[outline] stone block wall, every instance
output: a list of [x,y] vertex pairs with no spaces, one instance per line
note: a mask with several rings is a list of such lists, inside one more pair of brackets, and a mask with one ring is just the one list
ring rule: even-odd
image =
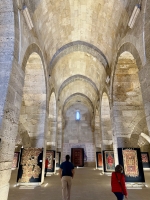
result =
[[[66,154],[72,155],[71,154],[71,148],[84,148],[85,160],[85,166],[95,166],[95,152],[94,135],[91,129],[91,123],[90,125],[91,118],[90,114],[87,108],[84,106],[80,104],[75,104],[68,109],[65,116],[65,126],[63,132],[63,148],[62,159],[64,160]],[[78,121],[76,121],[75,117],[76,113],[76,109],[80,111],[81,119]]]

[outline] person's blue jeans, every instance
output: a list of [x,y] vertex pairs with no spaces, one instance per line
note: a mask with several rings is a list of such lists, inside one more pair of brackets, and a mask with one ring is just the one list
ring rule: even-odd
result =
[[124,198],[124,194],[123,194],[120,192],[114,192],[115,196],[116,194],[117,200],[123,200]]

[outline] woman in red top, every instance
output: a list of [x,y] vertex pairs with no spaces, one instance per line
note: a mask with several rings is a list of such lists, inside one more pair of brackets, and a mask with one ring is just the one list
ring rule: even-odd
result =
[[125,183],[125,178],[123,172],[123,167],[121,165],[117,165],[115,168],[115,172],[112,172],[111,182],[112,192],[116,195],[117,199],[118,200],[123,200],[124,198],[124,194],[127,199],[128,197],[127,191]]

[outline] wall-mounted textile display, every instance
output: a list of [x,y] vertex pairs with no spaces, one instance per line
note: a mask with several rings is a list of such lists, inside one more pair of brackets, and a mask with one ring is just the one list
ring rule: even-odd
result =
[[103,167],[103,163],[102,154],[101,152],[96,152],[97,166],[97,168],[102,168]]
[[125,149],[123,150],[122,151],[123,155],[124,169],[126,176],[131,177],[138,177],[139,175],[138,164],[137,151],[135,150]]
[[112,151],[103,151],[103,158],[104,172],[110,172],[115,171],[115,165],[114,152]]
[[150,165],[149,156],[148,152],[141,152],[141,156],[142,160],[143,168],[150,168]]
[[15,151],[14,156],[12,163],[12,169],[16,169],[18,167],[19,157],[20,152],[16,152]]
[[55,168],[55,151],[53,150],[47,150],[46,153],[46,158],[48,158],[48,167],[47,172],[54,172]]
[[83,167],[84,165],[84,149],[82,148],[72,148],[71,151],[71,161],[74,165],[75,167],[79,166],[77,167]]
[[26,183],[41,182],[42,167],[43,157],[43,149],[41,148],[23,148],[25,149],[21,149],[21,151],[19,167],[18,173],[17,182],[22,183]]
[[145,180],[143,170],[142,162],[141,157],[141,153],[139,148],[118,148],[119,165],[120,163],[124,168],[125,178],[126,182],[145,182]]
[[62,152],[56,152],[56,167],[59,168],[60,166],[61,153]]

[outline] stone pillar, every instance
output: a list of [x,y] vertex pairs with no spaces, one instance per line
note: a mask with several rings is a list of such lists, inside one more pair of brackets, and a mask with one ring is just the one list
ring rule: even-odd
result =
[[9,182],[11,174],[11,167],[14,154],[15,145],[15,141],[18,129],[18,124],[19,112],[21,104],[22,90],[22,80],[23,74],[18,65],[17,58],[17,49],[14,50],[15,46],[15,36],[16,30],[15,23],[17,15],[14,11],[13,2],[12,0],[5,1],[7,2],[0,1],[0,25],[1,23],[0,32],[0,73],[0,98],[1,96],[0,103],[0,138],[1,140],[0,147],[0,198],[3,200],[7,200],[8,196],[9,186]]
[[141,89],[143,98],[143,103],[146,117],[147,125],[149,133],[150,136],[150,62],[148,62],[139,72],[139,77],[141,85]]
[[144,35],[145,43],[145,47],[146,63],[139,72],[139,77],[141,85],[142,94],[143,98],[143,102],[145,110],[145,112],[147,123],[149,134],[150,136],[150,36],[149,32],[150,28],[150,14],[149,16],[150,10],[150,1],[146,1],[145,12],[145,24],[144,31],[145,29]]
[[65,161],[63,160],[64,154],[64,148],[63,150],[64,146],[64,136],[65,132],[64,134],[66,124],[64,123],[66,123],[64,118],[62,118],[62,132],[61,145],[61,162]]
[[59,112],[57,122],[57,150],[61,152],[62,152],[62,117],[61,112]]
[[119,163],[118,158],[118,151],[117,148],[118,150],[117,136],[116,128],[115,124],[116,122],[113,118],[117,117],[115,115],[114,108],[112,107],[110,114],[111,115],[112,123],[112,133],[113,147],[115,161],[115,165],[117,165]]
[[[4,94],[7,91],[7,95],[5,99],[5,103],[3,107],[2,106],[3,102],[1,100],[1,108],[2,108],[1,112],[2,112],[1,116],[0,135],[1,140],[0,149],[0,180],[1,178],[0,187],[0,195],[3,200],[7,200],[8,193],[9,187],[9,182],[11,174],[11,167],[14,154],[16,136],[17,136],[18,129],[18,125],[20,110],[22,95],[23,81],[23,75],[16,62],[15,61],[13,62],[12,71],[8,85],[7,87],[7,82],[5,86],[5,81],[3,82],[4,86],[3,88],[5,89]],[[0,90],[0,94],[1,92],[3,90]],[[20,82],[18,80],[19,78]]]
[[[97,152],[101,151],[101,134],[100,125],[100,121],[99,112],[97,111],[95,115],[95,127],[94,134],[94,138],[95,142],[94,140],[95,146],[95,153],[96,155],[96,151]],[[96,168],[97,170],[97,159],[95,155],[95,158]]]
[[57,133],[56,135],[57,123],[57,119],[55,118],[49,118],[49,126],[50,136],[49,134],[50,148],[52,150],[56,150],[56,137]]

